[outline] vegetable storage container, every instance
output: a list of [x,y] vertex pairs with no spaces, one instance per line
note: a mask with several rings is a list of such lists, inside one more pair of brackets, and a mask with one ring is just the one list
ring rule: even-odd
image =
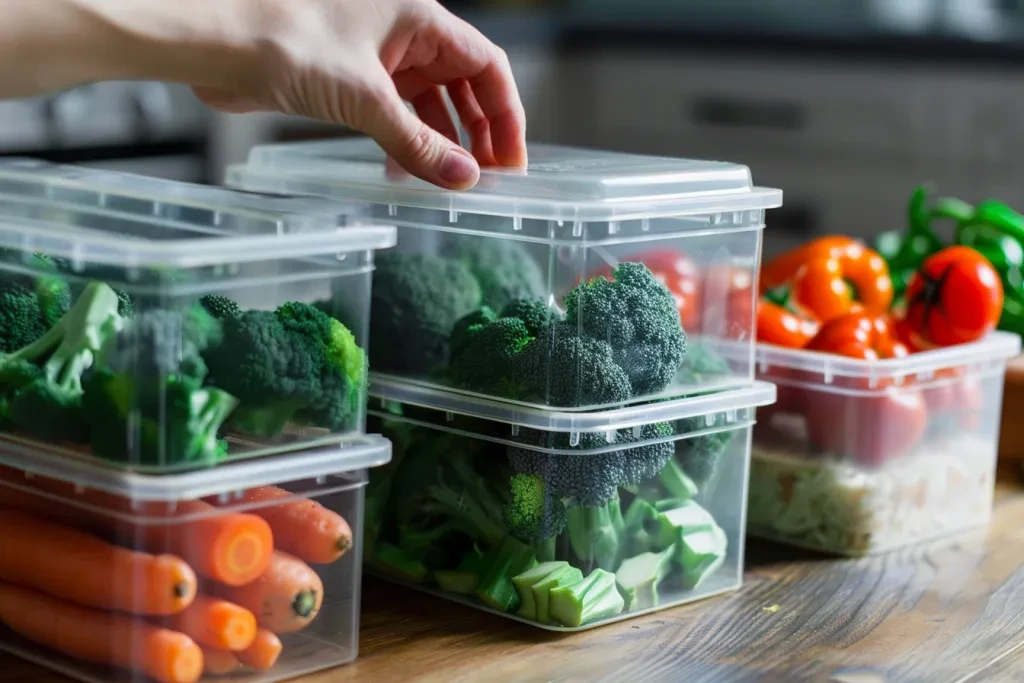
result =
[[232,463],[210,470],[160,476],[131,474],[96,463],[79,462],[6,445],[0,454],[0,515],[5,533],[0,555],[0,648],[85,682],[157,680],[168,683],[218,680],[222,673],[247,683],[279,681],[350,662],[357,656],[361,573],[363,497],[367,469],[390,460],[390,444],[379,436],[354,437],[344,444],[278,457]]
[[[394,442],[393,463],[373,471],[367,493],[367,570],[399,582],[549,630],[570,631],[584,629],[736,589],[742,578],[746,493],[751,431],[756,407],[774,401],[775,387],[766,382],[746,388],[581,416],[533,408],[499,413],[502,402],[460,398],[439,409],[423,406],[423,388],[373,385],[370,421]],[[455,401],[462,400],[463,413],[454,413]]]
[[759,345],[757,349],[758,375],[778,385],[778,403],[759,411],[751,468],[748,532],[757,536],[844,555],[862,555],[885,551],[949,535],[986,523],[991,512],[1006,361],[1021,350],[1018,336],[995,332],[980,342],[913,354],[904,358],[868,361],[814,352]]
[[212,465],[225,459],[256,456],[335,443],[364,429],[369,302],[374,250],[395,244],[395,228],[352,225],[342,227],[335,207],[321,200],[277,198],[125,174],[17,159],[0,162],[0,328],[0,446],[35,444],[42,451],[74,457],[94,457],[131,466],[136,471],[164,472]]
[[[748,385],[753,378],[753,308],[765,210],[781,205],[780,191],[755,187],[746,166],[716,162],[660,158],[539,145],[530,147],[528,169],[483,169],[478,185],[468,192],[448,192],[395,172],[380,149],[366,139],[257,147],[245,165],[228,169],[228,184],[252,190],[322,196],[337,200],[346,210],[398,226],[398,247],[377,260],[372,299],[370,354],[375,373],[553,410],[589,410]],[[707,350],[738,347],[729,364],[709,365]]]

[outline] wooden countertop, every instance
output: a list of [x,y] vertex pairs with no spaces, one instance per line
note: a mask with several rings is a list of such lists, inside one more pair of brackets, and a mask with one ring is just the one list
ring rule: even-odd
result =
[[[837,560],[752,540],[748,542],[746,583],[740,592],[574,635],[554,634],[381,582],[366,580],[360,658],[352,664],[301,679],[301,683],[373,682],[462,683],[630,682],[703,683],[720,682],[950,683],[1024,681],[1024,493],[1015,470],[1007,470],[1000,479],[994,518],[989,528],[947,542],[863,560]],[[66,683],[66,678],[0,653],[0,683]]]

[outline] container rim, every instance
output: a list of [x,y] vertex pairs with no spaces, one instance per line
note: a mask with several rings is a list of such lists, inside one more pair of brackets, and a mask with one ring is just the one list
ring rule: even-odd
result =
[[527,407],[497,399],[486,399],[425,386],[410,384],[396,378],[375,376],[371,374],[369,397],[385,403],[390,402],[403,404],[518,426],[554,432],[603,432],[683,419],[772,404],[776,399],[776,386],[772,383],[758,380],[752,382],[750,386],[701,395],[585,413],[548,410]]
[[100,461],[94,463],[41,453],[30,448],[5,443],[0,451],[0,464],[26,473],[66,482],[85,489],[92,489],[140,502],[175,502],[301,480],[322,477],[384,465],[391,460],[391,442],[379,435],[363,435],[334,446],[222,464],[205,469],[166,475],[140,474],[106,466]]
[[762,343],[756,344],[755,365],[758,372],[766,372],[775,367],[824,375],[827,384],[835,376],[873,379],[896,378],[911,375],[929,375],[941,369],[963,365],[974,365],[994,361],[1005,361],[1021,353],[1021,339],[1019,335],[1007,332],[995,331],[981,341],[911,354],[904,358],[873,360],[853,359],[822,352],[785,348]]

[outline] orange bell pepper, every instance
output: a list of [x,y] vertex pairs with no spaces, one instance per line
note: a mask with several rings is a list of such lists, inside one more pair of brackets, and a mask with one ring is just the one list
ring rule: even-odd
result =
[[869,360],[906,357],[909,353],[907,347],[894,336],[893,332],[885,318],[858,313],[853,313],[836,318],[825,324],[806,346],[808,350],[827,352],[854,358]]
[[785,285],[790,285],[790,304],[823,323],[843,315],[861,312],[881,314],[888,310],[893,301],[893,287],[887,264],[879,253],[848,237],[832,236],[815,240],[774,260],[763,269],[761,284],[763,289],[772,289]]
[[775,303],[763,299],[758,302],[757,317],[757,341],[789,348],[803,348],[817,334],[819,327],[817,322],[800,316]]

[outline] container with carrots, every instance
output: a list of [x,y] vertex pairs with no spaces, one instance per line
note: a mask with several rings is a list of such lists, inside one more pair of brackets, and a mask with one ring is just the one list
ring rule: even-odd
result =
[[885,258],[852,238],[828,235],[765,262],[761,272],[755,362],[759,377],[778,385],[778,403],[760,410],[755,431],[749,496],[748,533],[832,553],[858,555],[881,552],[953,534],[984,523],[990,515],[998,443],[1003,381],[1007,360],[1020,352],[1018,336],[996,331],[1004,298],[998,273],[980,252],[961,245],[934,252],[896,293]]
[[87,461],[71,462],[59,455],[5,451],[0,458],[0,519],[5,536],[0,548],[0,647],[83,680],[197,682],[231,675],[231,680],[270,682],[350,662],[357,654],[361,559],[360,530],[366,469],[390,460],[390,444],[379,436],[354,437],[342,447],[307,451],[292,456],[228,464],[214,471],[158,477],[127,473]]

